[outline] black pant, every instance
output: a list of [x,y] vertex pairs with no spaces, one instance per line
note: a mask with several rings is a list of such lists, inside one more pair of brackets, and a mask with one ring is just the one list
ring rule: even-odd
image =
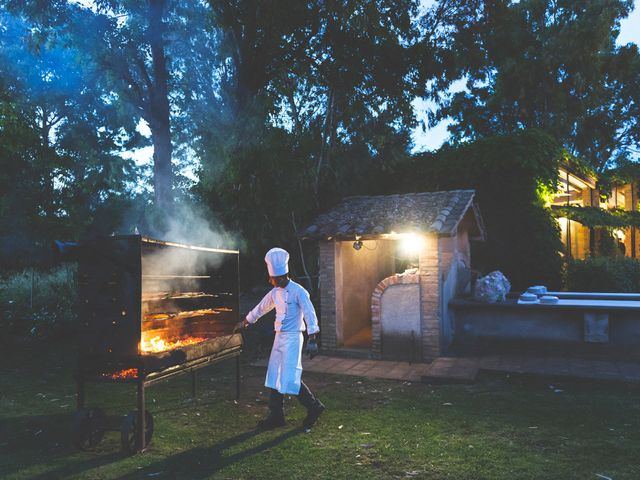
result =
[[[270,394],[268,404],[270,411],[271,416],[284,416],[284,395],[276,390],[274,389],[270,389]],[[312,393],[305,383],[301,381],[300,393],[296,397],[298,400],[305,408],[310,409],[320,404],[319,400]]]

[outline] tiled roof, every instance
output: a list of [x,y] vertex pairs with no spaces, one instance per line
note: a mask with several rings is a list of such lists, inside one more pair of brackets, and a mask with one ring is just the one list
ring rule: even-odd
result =
[[434,233],[441,235],[453,235],[466,212],[471,208],[475,219],[479,236],[483,237],[483,228],[478,209],[473,203],[475,190],[453,190],[447,191],[375,196],[356,196],[346,198],[333,209],[322,214],[302,232],[302,238],[313,238],[366,236],[413,231]]

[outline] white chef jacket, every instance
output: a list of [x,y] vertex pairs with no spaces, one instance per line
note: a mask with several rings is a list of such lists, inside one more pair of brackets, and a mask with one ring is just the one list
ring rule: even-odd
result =
[[[276,310],[276,317],[274,325],[275,332],[301,332],[307,329],[309,334],[316,334],[319,330],[316,314],[308,292],[299,284],[290,279],[285,288],[275,287],[267,293],[257,306],[246,315],[246,320],[251,324],[255,323],[258,319],[275,308]],[[307,325],[305,328],[305,320]]]
[[261,316],[276,308],[276,319],[274,325],[276,334],[269,360],[265,382],[265,386],[276,390],[283,394],[299,395],[302,371],[301,354],[303,339],[302,332],[306,329],[303,317],[306,321],[309,334],[317,333],[319,329],[316,314],[308,292],[300,285],[290,279],[285,288],[276,287],[269,291],[258,305],[247,315],[246,320],[250,323],[255,323]]

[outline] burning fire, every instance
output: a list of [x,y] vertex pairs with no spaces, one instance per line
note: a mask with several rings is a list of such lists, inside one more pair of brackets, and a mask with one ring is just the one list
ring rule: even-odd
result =
[[131,368],[127,369],[124,369],[111,374],[104,374],[107,375],[112,379],[116,379],[135,378],[138,376],[138,369],[136,368]]
[[155,353],[173,349],[176,348],[199,343],[206,341],[208,339],[201,337],[188,337],[172,340],[164,339],[159,336],[156,336],[149,339],[143,339],[141,343],[141,351],[144,353]]

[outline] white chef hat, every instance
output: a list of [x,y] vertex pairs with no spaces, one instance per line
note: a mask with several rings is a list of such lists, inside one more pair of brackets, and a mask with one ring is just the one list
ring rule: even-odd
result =
[[270,276],[274,277],[284,275],[288,273],[288,269],[289,253],[283,249],[275,247],[268,251],[265,256],[265,262],[266,262],[268,271]]

